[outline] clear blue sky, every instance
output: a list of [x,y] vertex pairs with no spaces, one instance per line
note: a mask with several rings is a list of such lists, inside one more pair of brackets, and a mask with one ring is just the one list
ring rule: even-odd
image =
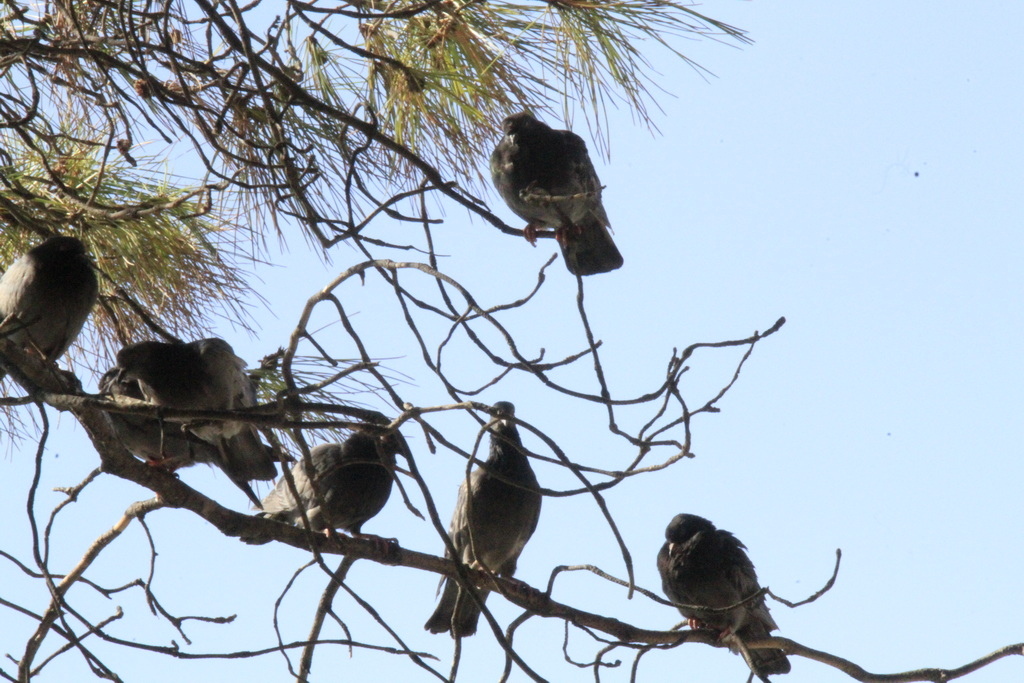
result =
[[[853,660],[874,673],[957,666],[1024,637],[1024,558],[1020,538],[1024,387],[1021,229],[1024,6],[1013,2],[828,3],[715,0],[700,11],[748,30],[756,44],[740,49],[712,42],[685,43],[687,54],[716,74],[707,81],[677,63],[657,59],[667,90],[655,137],[622,112],[612,112],[610,158],[595,159],[625,267],[587,280],[587,303],[613,391],[625,396],[656,383],[673,347],[745,336],[787,316],[783,330],[758,346],[718,414],[693,421],[695,459],[618,486],[606,497],[635,558],[638,584],[661,591],[654,562],[668,520],[679,511],[704,515],[745,541],[763,583],[789,599],[804,598],[828,579],[837,546],[845,555],[836,588],[816,603],[796,610],[773,606],[781,635]],[[232,626],[186,625],[195,652],[274,645],[269,609],[304,553],[284,547],[243,548],[185,512],[164,511],[149,520],[160,551],[156,589],[173,614],[240,615]],[[450,208],[435,236],[452,259],[441,267],[496,303],[527,292],[554,242],[533,249]],[[590,563],[621,577],[623,563],[591,500],[546,499],[538,531],[521,558],[518,577],[542,587],[552,566]],[[599,467],[622,468],[634,453],[607,433],[602,411],[554,396],[530,380],[516,379],[484,394],[482,401],[512,400],[522,418],[554,437],[576,460]],[[258,310],[259,340],[227,328],[221,332],[250,363],[284,343],[302,302],[355,257],[344,246],[326,268],[294,238],[280,268],[259,270],[272,311]],[[398,629],[411,647],[450,658],[450,640],[421,630],[434,605],[435,576],[361,561],[348,582]],[[204,680],[281,681],[287,676],[279,655],[241,662],[199,664],[110,652],[95,646],[126,680],[175,681],[198,675]],[[526,350],[544,347],[553,358],[585,346],[574,308],[575,282],[558,263],[551,269],[539,316],[516,319]],[[680,619],[674,611],[588,576],[561,577],[556,599],[649,628],[669,628]],[[143,490],[111,479],[89,488],[78,517],[57,527],[72,542],[55,549],[54,568],[69,567]],[[693,645],[644,657],[640,679],[736,683],[746,679],[743,662],[721,650]],[[313,680],[419,680],[419,670],[399,657],[321,649]],[[554,681],[592,681],[593,673],[562,661],[562,621],[533,619],[516,639],[534,669]],[[0,546],[28,559],[23,520],[31,451],[0,462],[7,490]],[[395,498],[365,531],[398,538],[404,547],[439,554],[442,543]],[[124,604],[128,636],[166,644],[181,637],[148,613],[137,591],[106,601],[82,597],[100,615]],[[96,565],[96,579],[111,584],[146,575],[145,538],[136,526]],[[59,440],[47,458],[47,487],[73,484],[97,463],[82,434]],[[421,434],[406,432],[447,516],[463,466],[451,453],[428,454]],[[698,406],[728,380],[738,354],[724,350],[695,356],[686,398]],[[285,639],[303,639],[325,578],[310,571],[285,603]],[[461,681],[496,680],[503,666],[499,649],[485,634],[464,642]],[[348,287],[346,303],[366,331],[390,324],[375,303],[379,287]],[[238,510],[246,502],[223,476],[195,467],[181,478]],[[407,331],[380,341],[396,372],[415,370],[417,356]],[[797,658],[785,683],[826,683],[851,679],[820,664]],[[337,607],[358,640],[391,644],[352,604],[339,598]],[[0,611],[0,652],[21,654],[27,623]],[[1024,677],[1024,662],[1006,659],[964,680],[997,683]],[[422,405],[449,402],[431,378],[413,375],[404,391]],[[43,680],[83,680],[84,670],[72,654]],[[575,660],[587,661],[598,648],[577,631],[568,646]],[[570,483],[563,472],[538,465],[540,483],[561,489]],[[494,597],[488,604],[504,624],[520,612]],[[630,653],[617,652],[624,664],[601,680],[628,681]],[[35,587],[22,603],[42,612],[46,597]],[[475,436],[469,420],[452,418],[470,447]],[[16,573],[0,562],[0,583],[20,586]],[[520,223],[491,195],[492,207],[512,225]],[[484,371],[468,362],[465,377]]]

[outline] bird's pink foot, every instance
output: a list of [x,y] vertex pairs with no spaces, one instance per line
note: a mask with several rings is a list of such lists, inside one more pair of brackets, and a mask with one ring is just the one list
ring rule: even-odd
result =
[[173,458],[166,458],[164,459],[148,459],[145,461],[147,465],[155,469],[157,469],[177,477],[176,470],[188,463],[183,463]]
[[372,534],[352,533],[352,537],[372,542],[377,550],[386,557],[393,558],[397,558],[400,548],[397,538],[386,538]]
[[582,235],[584,226],[570,223],[566,223],[555,229],[555,237],[560,246],[565,247],[573,239]]
[[531,597],[540,594],[540,592],[528,584],[522,581],[509,576],[502,577],[511,584],[513,591],[524,597]]
[[533,246],[536,246],[538,230],[544,225],[536,221],[532,221],[524,227],[523,231],[525,239]]

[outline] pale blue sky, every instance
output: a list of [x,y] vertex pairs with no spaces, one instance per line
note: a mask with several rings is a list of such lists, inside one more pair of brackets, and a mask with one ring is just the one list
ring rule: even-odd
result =
[[[1001,646],[1024,640],[1020,520],[1024,397],[1021,214],[1023,5],[1013,2],[830,3],[714,0],[700,10],[747,30],[756,43],[741,49],[708,41],[685,43],[685,52],[716,75],[709,80],[659,57],[666,89],[654,137],[623,112],[612,113],[610,159],[595,159],[625,267],[586,280],[588,309],[613,391],[627,396],[656,383],[673,347],[747,336],[785,315],[789,323],[757,347],[718,414],[693,420],[693,460],[619,486],[606,496],[634,557],[638,584],[661,591],[654,562],[668,520],[679,511],[704,515],[745,541],[763,584],[790,599],[802,599],[828,579],[838,546],[845,555],[836,588],[816,603],[796,610],[773,606],[780,634],[883,674],[930,666],[956,667]],[[304,553],[281,547],[243,548],[185,512],[164,511],[149,520],[160,551],[157,586],[165,607],[176,614],[240,614],[232,626],[187,625],[195,652],[274,645],[268,609]],[[439,252],[453,255],[441,268],[495,303],[527,292],[554,243],[532,248],[448,207],[445,225],[435,231]],[[598,467],[623,467],[634,453],[606,432],[603,411],[556,396],[520,377],[482,395],[482,401],[512,400],[521,417],[556,439],[577,460]],[[621,577],[623,564],[591,501],[546,499],[538,531],[520,560],[518,577],[540,587],[555,565],[593,563]],[[227,328],[221,332],[250,363],[284,343],[302,301],[350,263],[354,253],[343,246],[325,268],[294,238],[282,268],[260,270],[273,314],[258,309],[259,341]],[[435,576],[360,562],[348,581],[417,649],[450,658],[451,642],[420,628],[434,607]],[[127,680],[285,681],[286,671],[278,655],[243,662],[191,663],[112,652],[93,644]],[[515,318],[524,345],[557,358],[585,345],[575,310],[575,280],[556,262],[535,315]],[[589,576],[562,576],[555,598],[647,628],[669,628],[678,613]],[[742,661],[722,650],[692,645],[644,656],[641,680],[739,683],[747,677]],[[74,541],[55,550],[54,568],[70,566],[127,505],[147,493],[109,477],[83,496],[81,517],[61,523]],[[420,671],[403,659],[371,653],[320,650],[313,680],[420,680]],[[593,674],[561,660],[562,621],[533,619],[516,638],[532,667],[552,681],[592,681]],[[0,463],[7,490],[0,546],[28,560],[22,496],[30,474],[31,451]],[[439,554],[442,543],[395,498],[365,531],[398,538],[405,547]],[[446,517],[464,464],[449,453],[428,454],[421,434],[406,432]],[[47,458],[47,487],[74,483],[97,463],[81,433],[60,441]],[[146,574],[145,538],[135,527],[96,566],[96,576],[111,584]],[[728,380],[738,353],[728,350],[695,355],[685,397],[698,406]],[[104,615],[121,603],[140,639],[166,644],[181,637],[149,614],[136,593],[84,602]],[[303,639],[325,578],[310,572],[286,603],[286,639]],[[461,681],[497,680],[503,659],[489,635],[464,641]],[[380,287],[347,287],[345,302],[368,335],[394,322],[376,303]],[[223,475],[193,467],[182,479],[239,510],[245,502]],[[378,343],[396,372],[419,372],[409,335],[403,331]],[[825,683],[852,680],[820,664],[797,658],[784,683]],[[358,640],[391,644],[349,601],[337,605]],[[27,625],[0,611],[0,652],[20,654]],[[436,383],[422,374],[410,377],[407,397],[424,405],[449,402]],[[1024,663],[1007,659],[967,678],[972,683],[1020,680]],[[43,680],[84,680],[84,670],[72,654]],[[576,631],[569,651],[582,662],[599,648]],[[537,465],[542,485],[561,488],[570,484],[563,472]],[[488,603],[503,624],[520,612],[494,597]],[[624,664],[601,680],[628,681],[630,653],[618,651]],[[467,448],[476,436],[468,419],[437,420],[460,426]],[[42,612],[46,597],[37,590],[23,604]],[[492,208],[513,226],[520,223],[491,195]],[[9,567],[0,562],[0,582],[19,585]]]

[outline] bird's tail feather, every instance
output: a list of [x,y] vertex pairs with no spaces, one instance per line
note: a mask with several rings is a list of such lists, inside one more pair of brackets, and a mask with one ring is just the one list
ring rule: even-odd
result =
[[219,466],[238,488],[245,493],[258,509],[262,509],[262,503],[253,491],[248,482],[252,480],[272,480],[277,474],[274,463],[272,450],[263,444],[252,430],[246,429],[229,439],[221,439],[218,444],[220,456]]
[[566,228],[564,237],[560,242],[566,267],[571,273],[583,276],[609,272],[622,266],[624,261],[611,236],[609,229],[595,217],[571,228]]
[[[480,608],[470,595],[463,592],[456,581],[447,578],[441,598],[433,614],[423,627],[431,633],[451,632],[453,637],[466,637],[475,634],[481,612]],[[486,599],[488,591],[480,590],[479,594],[482,600]]]
[[253,429],[244,429],[236,435],[225,441],[223,469],[231,476],[240,478],[246,481],[255,480],[273,480],[277,475],[273,451],[261,442]]
[[[771,675],[788,673],[791,669],[791,665],[784,651],[776,649],[749,649],[744,645],[738,649],[753,673],[763,681],[767,681],[766,676]],[[766,625],[759,622],[753,622],[746,625],[739,633],[741,642],[762,640],[770,637],[770,632]]]

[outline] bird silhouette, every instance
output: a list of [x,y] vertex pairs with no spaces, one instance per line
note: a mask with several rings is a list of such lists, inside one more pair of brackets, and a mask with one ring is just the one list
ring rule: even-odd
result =
[[[511,403],[502,401],[493,406],[498,415],[490,424],[491,435],[489,456],[483,467],[477,467],[461,485],[449,532],[449,536],[462,563],[506,577],[514,575],[519,556],[538,524],[542,498],[538,490],[538,484],[522,445],[513,417],[515,409]],[[481,608],[456,580],[446,577],[440,601],[424,627],[432,633],[450,632],[454,638],[475,634]],[[488,589],[478,589],[481,602],[487,598]]]
[[[67,236],[54,236],[33,247],[10,266],[0,279],[0,335],[27,349],[34,349],[48,362],[53,362],[62,356],[81,331],[97,299],[98,284],[93,265],[82,242],[78,238]],[[0,380],[7,374],[0,367]]]
[[[117,353],[118,380],[122,382],[134,380],[147,400],[156,405],[180,409],[203,410],[238,410],[256,405],[255,387],[244,371],[245,363],[235,355],[231,346],[222,339],[210,338],[187,343],[147,341],[128,345]],[[194,420],[189,423],[190,432],[216,447],[219,453],[218,465],[250,498],[258,507],[261,503],[247,484],[253,480],[272,480],[277,474],[272,450],[262,443],[254,426],[245,422],[233,420],[217,420],[198,423]]]
[[524,231],[527,239],[535,245],[537,230],[544,227],[554,228],[568,271],[578,275],[592,275],[611,271],[623,266],[623,258],[611,237],[609,221],[601,200],[602,188],[583,139],[570,131],[553,129],[525,111],[506,117],[502,125],[504,135],[490,157],[490,168],[493,184],[510,209],[528,223]]
[[745,551],[745,546],[730,532],[718,529],[708,520],[692,514],[679,514],[672,519],[665,532],[666,540],[657,557],[657,564],[665,594],[677,604],[680,612],[689,619],[691,628],[704,625],[719,631],[723,639],[738,638],[741,642],[735,648],[742,654],[752,672],[765,682],[769,674],[782,674],[790,672],[790,662],[782,650],[765,649],[747,650],[741,643],[770,637],[770,631],[778,629],[762,596],[743,602],[761,590],[754,568]]
[[[378,435],[356,430],[342,443],[322,443],[310,450],[311,472],[301,458],[290,471],[299,498],[297,502],[283,476],[274,489],[263,499],[261,516],[293,525],[301,524],[301,510],[305,511],[313,530],[342,529],[361,536],[361,526],[379,513],[390,497],[393,481],[392,473],[402,438],[398,433]],[[249,543],[258,544],[266,541],[242,537]]]

